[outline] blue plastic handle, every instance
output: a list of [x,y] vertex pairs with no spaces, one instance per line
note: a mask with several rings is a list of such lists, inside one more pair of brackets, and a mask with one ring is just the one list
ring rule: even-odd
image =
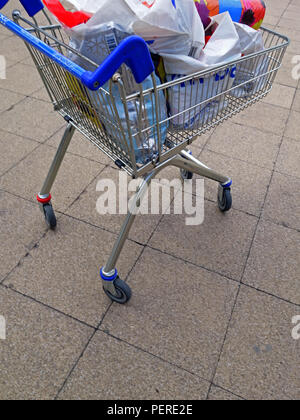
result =
[[99,86],[103,86],[116,72],[124,62],[131,70],[137,83],[141,83],[155,70],[149,49],[145,41],[141,38],[137,36],[131,36],[124,40],[120,44],[106,59],[95,72],[87,72],[82,76],[82,81],[90,90],[97,90]]
[[7,4],[9,0],[0,0],[0,10]]
[[21,3],[28,14],[31,17],[35,16],[36,14],[44,8],[44,6],[41,0],[20,0]]
[[[33,17],[34,16],[40,11],[44,8],[44,6],[41,0],[20,0],[20,2],[23,6],[26,11],[30,17]],[[9,0],[0,0],[0,9],[1,9],[7,4]]]
[[76,64],[21,27],[0,13],[0,23],[8,29],[51,59],[80,80],[86,86],[92,90],[97,90],[107,82],[115,73],[123,63],[127,64],[131,70],[137,83],[142,83],[155,69],[151,57],[149,49],[145,41],[141,38],[136,36],[132,36],[124,40],[107,58],[99,67],[95,72],[86,71]]

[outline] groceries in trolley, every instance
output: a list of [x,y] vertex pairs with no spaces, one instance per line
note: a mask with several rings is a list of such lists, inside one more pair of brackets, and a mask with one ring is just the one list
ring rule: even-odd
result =
[[[111,89],[108,82],[102,88],[111,94],[113,99],[103,93],[96,96],[80,91],[75,81],[67,82],[73,94],[73,99],[77,106],[94,124],[98,121],[105,134],[115,139],[126,152],[130,149],[131,140],[135,151],[135,158],[137,163],[144,164],[153,159],[158,153],[158,148],[163,146],[165,142],[168,124],[166,122],[158,126],[159,122],[167,119],[167,111],[165,98],[162,91],[158,96],[159,103],[157,112],[160,121],[156,120],[156,114],[153,110],[155,99],[153,93],[127,102],[127,110],[124,106],[121,93],[117,84],[112,84]],[[102,23],[103,16],[100,9],[88,22],[75,26],[69,27],[65,26],[65,30],[70,38],[70,47],[81,55],[69,52],[69,58],[75,63],[87,70],[93,71],[97,68],[93,63],[99,66],[114,50],[121,42],[132,34],[127,32],[124,27],[113,22]],[[136,93],[140,89],[128,67],[124,63],[119,71],[127,96]],[[120,119],[127,145],[123,143],[121,138],[117,138],[120,132],[112,122]],[[142,84],[142,90],[153,88],[152,78],[150,75]],[[55,11],[52,6],[58,1],[45,2]],[[155,76],[155,84],[160,84],[159,78]],[[67,11],[68,16],[72,15],[71,11]],[[127,121],[127,111],[129,119],[129,127]],[[92,63],[88,63],[86,59],[90,59]]]
[[265,4],[263,0],[198,0],[194,0],[199,14],[203,23],[205,28],[210,22],[210,17],[212,17],[227,11],[229,12],[233,21],[247,25],[252,27],[255,29],[259,29],[262,24],[263,20],[265,16],[266,8]]
[[214,31],[202,52],[198,60],[188,57],[176,55],[169,55],[164,57],[164,62],[168,81],[179,79],[183,76],[196,74],[209,69],[216,65],[225,65],[223,69],[217,71],[213,75],[196,77],[170,87],[168,91],[169,104],[172,117],[171,122],[172,128],[185,130],[190,129],[196,129],[205,124],[214,117],[226,107],[227,103],[224,92],[228,92],[233,86],[236,75],[236,65],[226,67],[226,63],[239,59],[241,56],[240,40],[234,25],[228,13],[225,13],[215,17],[211,25],[214,25]]
[[[247,56],[265,50],[261,33],[245,25],[233,22],[230,16],[227,12],[213,18],[206,30],[206,45],[197,61],[190,57],[175,55],[164,55],[166,78],[169,82],[182,79],[181,83],[176,83],[168,89],[168,97],[171,116],[171,128],[180,130],[197,129],[211,121],[228,105],[227,99],[229,95],[241,98],[250,96],[265,88],[268,77],[269,59],[264,55],[257,55],[240,63],[226,66],[226,64],[237,60],[243,56]],[[217,71],[212,75],[187,78],[188,75],[193,75],[220,65],[225,65],[222,69]]]
[[[192,0],[93,0],[70,0],[67,2],[72,4],[80,11],[87,13],[93,14],[93,25],[101,24],[113,21],[114,23],[122,26],[126,32],[135,34],[143,38],[149,45],[151,51],[158,54],[175,52],[186,55],[190,55],[196,58],[198,57],[204,45],[204,29],[196,9]],[[49,9],[49,3],[57,2],[57,0],[46,0],[45,3]]]
[[231,94],[236,97],[246,97],[254,94],[266,88],[266,84],[268,83],[268,75],[267,75],[270,64],[270,58],[264,54],[258,55],[257,53],[264,51],[264,43],[262,33],[242,24],[235,23],[235,27],[239,36],[241,48],[242,57],[249,57],[252,53],[254,58],[248,58],[243,62],[238,63],[237,66],[236,77],[234,83],[235,89],[232,90]]
[[[184,130],[197,129],[206,124],[212,119],[216,117],[227,105],[227,101],[223,92],[231,88],[233,84],[236,74],[236,67],[235,65],[210,76],[197,78],[184,81],[181,75],[171,75],[167,76],[168,81],[178,81],[172,88],[169,88],[169,94],[168,94],[172,117],[171,123],[173,129]],[[183,80],[180,84],[180,77]],[[215,97],[215,99],[210,98]]]
[[[121,92],[117,83],[110,84],[108,81],[102,88],[111,95],[109,96],[103,93],[95,97],[90,93],[89,98],[93,109],[98,109],[97,115],[106,134],[118,141],[119,145],[126,149],[132,140],[137,163],[144,164],[152,160],[158,153],[159,142],[162,149],[166,139],[167,129],[167,123],[162,124],[158,127],[157,122],[167,120],[167,111],[165,98],[162,91],[158,95],[157,112],[160,120],[156,121],[156,113],[152,111],[155,101],[154,93],[127,101],[127,110],[124,106]],[[80,36],[80,27],[77,27],[76,36],[71,36],[70,45],[85,58],[81,58],[76,54],[69,53],[69,58],[87,70],[95,70],[94,64],[88,64],[86,58],[100,65],[115,48],[126,38],[130,35],[121,27],[112,22],[93,26],[93,19],[91,19]],[[127,96],[136,93],[140,89],[128,67],[124,63],[119,71]],[[127,144],[122,143],[122,139],[116,139],[120,131],[116,129],[112,121],[116,121],[120,120]],[[153,88],[152,76],[148,76],[142,84],[142,91]],[[160,83],[158,77],[154,76],[156,85]],[[78,94],[75,99],[78,100]],[[89,116],[94,119],[93,115]]]
[[[155,76],[155,84],[168,82],[168,89],[159,91],[157,113],[153,111],[153,95],[145,95],[143,103],[137,99],[128,102],[130,126],[126,122],[126,111],[117,85],[112,85],[111,92],[115,100],[116,107],[108,106],[104,103],[93,104],[92,108],[99,108],[99,117],[102,127],[109,136],[113,136],[115,131],[111,123],[114,111],[119,114],[127,142],[130,142],[131,133],[138,164],[150,161],[158,151],[158,143],[162,148],[166,139],[168,126],[173,130],[196,130],[212,121],[227,107],[229,95],[238,98],[248,97],[266,88],[268,78],[269,58],[264,54],[258,56],[259,51],[264,51],[264,45],[261,33],[253,28],[259,28],[264,16],[265,6],[261,0],[238,0],[233,3],[228,0],[73,0],[64,1],[45,0],[45,3],[63,24],[66,31],[70,38],[70,46],[98,65],[126,38],[133,34],[141,36],[147,43],[151,52],[160,58],[157,70],[160,80]],[[137,92],[139,88],[125,63],[119,70],[127,96]],[[75,54],[70,54],[71,60],[88,70],[95,70],[92,64],[88,65]],[[152,79],[150,75],[140,87],[144,90],[153,88]],[[246,57],[253,53],[253,58],[236,63],[242,57]],[[69,6],[64,17],[62,4]],[[92,113],[89,118],[93,120],[98,117]],[[110,86],[106,84],[103,88],[108,91]],[[82,101],[76,94],[77,101]],[[215,72],[208,71],[217,68]]]

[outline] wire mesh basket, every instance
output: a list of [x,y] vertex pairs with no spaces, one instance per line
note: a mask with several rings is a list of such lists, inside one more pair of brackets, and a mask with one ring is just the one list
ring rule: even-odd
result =
[[[131,175],[136,177],[147,173],[155,163],[164,161],[180,151],[197,139],[198,136],[266,96],[271,90],[277,71],[280,69],[283,57],[289,42],[287,38],[271,30],[263,28],[262,33],[265,47],[263,51],[239,59],[223,65],[183,77],[169,77],[167,83],[159,84],[155,74],[145,83],[137,85],[127,65],[123,64],[119,71],[111,80],[97,90],[90,90],[77,78],[59,64],[29,43],[27,45],[56,110],[65,118],[72,120],[72,124],[88,139]],[[107,56],[112,50],[112,44],[121,41],[116,33],[102,34],[103,42],[96,45],[93,38],[90,42],[91,54],[80,54],[73,41],[68,38],[58,25],[49,24],[42,27],[15,14],[15,18],[39,39],[62,55],[87,70],[95,70],[100,66],[91,59],[93,48],[103,48],[100,55]],[[88,41],[85,51],[89,49]]]

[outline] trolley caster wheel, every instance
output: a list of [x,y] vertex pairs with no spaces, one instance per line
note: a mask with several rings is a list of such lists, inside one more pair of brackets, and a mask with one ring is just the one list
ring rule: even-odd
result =
[[113,295],[107,290],[104,287],[104,291],[109,298],[114,302],[121,304],[125,304],[126,303],[131,299],[132,293],[131,288],[122,280],[118,277],[114,280],[114,282],[113,283],[117,293],[117,296]]
[[218,205],[221,212],[228,212],[232,207],[232,201],[231,188],[223,188],[220,184],[219,188],[218,199]]
[[57,222],[55,214],[53,208],[51,204],[45,204],[44,206],[43,204],[43,209],[46,222],[50,229],[54,230],[56,228],[57,224]]
[[183,169],[180,170],[181,174],[181,178],[184,180],[189,180],[193,179],[194,174],[193,173]]

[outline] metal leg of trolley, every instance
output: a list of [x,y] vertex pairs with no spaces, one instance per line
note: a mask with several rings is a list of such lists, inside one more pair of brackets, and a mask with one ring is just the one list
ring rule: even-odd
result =
[[100,271],[103,284],[103,289],[110,299],[119,303],[124,303],[131,298],[131,290],[127,284],[119,278],[116,266],[118,260],[135,219],[136,215],[135,209],[139,207],[142,199],[153,178],[163,169],[168,166],[173,166],[177,167],[181,170],[182,177],[185,178],[187,174],[197,174],[215,181],[219,183],[219,188],[218,199],[220,210],[224,212],[230,210],[232,204],[231,191],[232,182],[230,178],[220,174],[206,166],[194,157],[187,151],[183,151],[175,156],[164,164],[160,165],[156,168],[144,178],[135,196],[121,229],[110,256],[105,266]]
[[69,123],[65,130],[64,134],[55,156],[52,163],[45,181],[41,190],[37,197],[38,202],[40,203],[41,209],[44,214],[46,222],[51,229],[55,229],[57,223],[54,211],[51,202],[51,195],[50,191],[54,183],[61,165],[66,153],[71,140],[75,132],[75,128]]
[[[232,202],[231,197],[231,187],[232,183],[231,179],[214,171],[192,156],[189,151],[183,151],[164,163],[159,165],[148,174],[144,178],[139,187],[121,229],[110,256],[106,264],[100,271],[101,276],[105,293],[114,301],[120,303],[124,303],[130,299],[131,295],[131,291],[128,285],[119,278],[116,265],[136,216],[136,208],[138,208],[144,195],[152,180],[160,171],[169,166],[174,166],[179,168],[183,179],[187,178],[191,179],[193,174],[197,174],[204,177],[215,181],[219,183],[219,207],[224,212],[230,210]],[[74,125],[68,123],[63,136],[40,193],[37,197],[45,217],[46,222],[51,229],[55,229],[56,225],[56,217],[51,202],[51,189],[54,183],[67,150],[75,131]]]

